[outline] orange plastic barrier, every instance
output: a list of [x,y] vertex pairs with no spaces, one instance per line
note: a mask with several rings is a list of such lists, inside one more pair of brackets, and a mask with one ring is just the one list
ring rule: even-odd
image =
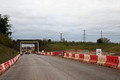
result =
[[116,69],[117,68],[118,68],[119,59],[118,56],[107,56],[106,66],[111,67]]
[[79,54],[79,60],[82,61],[84,60],[84,54]]
[[98,60],[98,56],[96,55],[90,55],[90,63],[96,64]]

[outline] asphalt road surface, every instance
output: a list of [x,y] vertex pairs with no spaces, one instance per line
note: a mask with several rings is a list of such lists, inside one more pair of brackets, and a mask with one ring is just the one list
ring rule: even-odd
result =
[[0,80],[120,80],[120,70],[118,70],[101,66],[99,66],[91,64],[81,62],[73,60],[66,59],[58,57],[50,56],[45,56],[33,54],[29,54],[31,55],[24,55],[21,57],[19,59],[15,65],[14,65],[8,70],[0,76]]

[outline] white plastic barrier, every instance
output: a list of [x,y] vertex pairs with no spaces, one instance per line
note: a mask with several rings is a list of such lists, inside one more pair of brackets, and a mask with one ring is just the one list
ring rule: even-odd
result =
[[47,55],[50,55],[50,52],[47,52]]
[[107,60],[106,55],[100,55],[102,56],[98,56],[98,59],[97,64],[104,65],[105,65],[106,61]]
[[64,58],[67,58],[66,53],[64,53]]
[[14,64],[13,59],[11,59],[12,63],[12,66]]
[[119,58],[118,69],[120,69],[120,55]]
[[42,54],[45,55],[45,52]]
[[51,55],[53,55],[53,52],[51,52]]
[[75,54],[75,60],[79,60],[79,54]]
[[11,60],[9,60],[10,67],[12,65]]
[[84,62],[89,62],[90,60],[90,55],[86,54],[84,54]]
[[68,58],[72,59],[72,53],[69,53],[69,57]]
[[3,69],[4,72],[6,70],[4,64],[5,63],[1,64]]

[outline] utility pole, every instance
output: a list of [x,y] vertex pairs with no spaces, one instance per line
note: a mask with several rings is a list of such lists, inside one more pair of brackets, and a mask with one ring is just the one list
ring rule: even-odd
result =
[[101,40],[102,38],[102,30],[101,32]]
[[62,33],[60,33],[60,40],[62,43]]
[[86,34],[84,29],[83,32],[83,42],[86,42]]

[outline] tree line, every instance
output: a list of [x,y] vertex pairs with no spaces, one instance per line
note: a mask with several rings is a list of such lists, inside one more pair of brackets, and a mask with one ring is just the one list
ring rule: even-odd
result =
[[8,47],[16,49],[16,44],[15,40],[12,40],[10,36],[12,35],[11,28],[12,27],[9,23],[9,16],[7,15],[1,15],[0,13],[0,44],[1,44]]
[[11,30],[11,25],[9,23],[9,17],[7,15],[3,15],[3,17],[0,13],[0,32],[8,36],[9,36],[13,33],[9,30]]

